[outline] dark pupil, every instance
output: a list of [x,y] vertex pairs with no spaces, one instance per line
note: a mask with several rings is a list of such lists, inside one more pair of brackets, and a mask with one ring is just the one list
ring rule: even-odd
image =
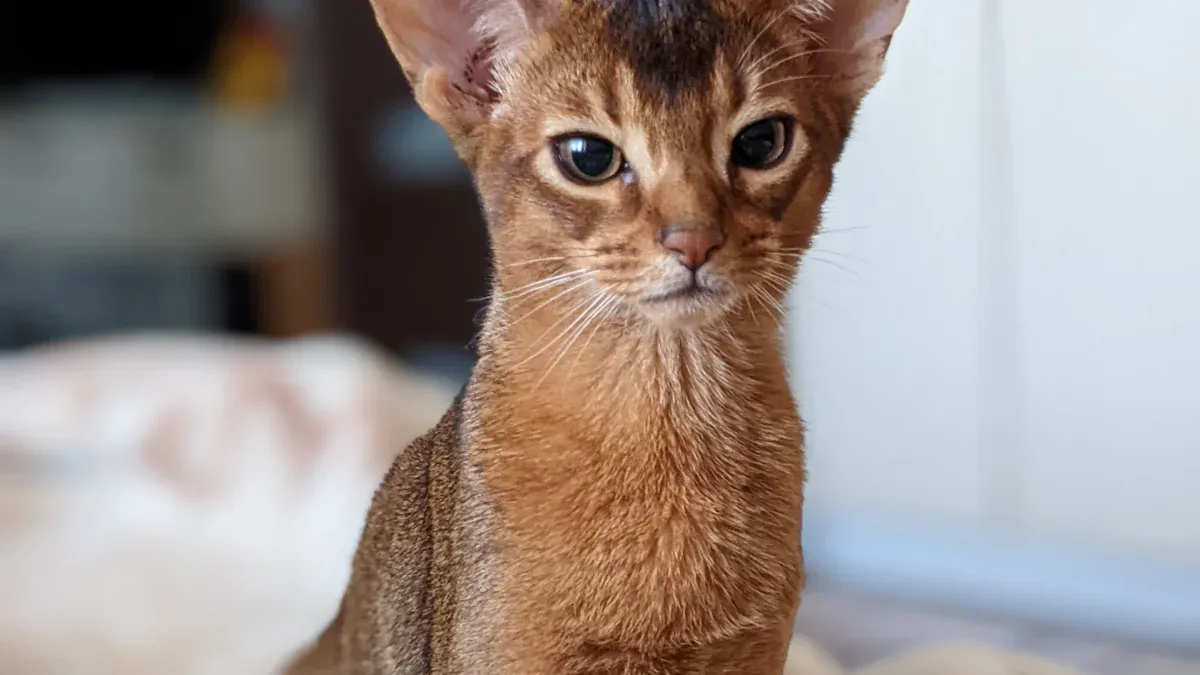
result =
[[568,149],[571,161],[577,170],[582,174],[589,177],[596,177],[603,176],[611,167],[615,152],[612,145],[602,140],[591,138],[573,138],[568,141]]
[[754,124],[741,132],[734,141],[734,158],[736,163],[747,166],[758,166],[765,163],[771,158],[777,143],[775,124],[769,120]]

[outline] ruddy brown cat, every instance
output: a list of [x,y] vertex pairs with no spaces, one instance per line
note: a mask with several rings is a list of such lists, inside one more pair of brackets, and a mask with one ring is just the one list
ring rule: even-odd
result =
[[339,615],[295,671],[303,673],[400,674],[779,675],[803,583],[800,532],[804,472],[802,426],[786,380],[781,333],[781,301],[815,232],[840,154],[861,100],[880,76],[885,51],[906,7],[906,0],[374,0],[377,17],[424,110],[445,128],[474,175],[489,226],[494,256],[494,289],[471,382],[435,429],[402,452],[375,496]]

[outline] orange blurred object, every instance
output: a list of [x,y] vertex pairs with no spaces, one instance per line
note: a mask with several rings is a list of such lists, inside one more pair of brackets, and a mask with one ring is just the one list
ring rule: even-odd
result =
[[218,106],[242,110],[263,110],[271,108],[286,96],[289,82],[289,61],[280,27],[261,14],[250,12],[240,17],[219,41],[214,59],[213,88]]

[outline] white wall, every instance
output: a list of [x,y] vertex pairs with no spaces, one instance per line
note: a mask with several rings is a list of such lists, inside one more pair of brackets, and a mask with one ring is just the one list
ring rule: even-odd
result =
[[818,506],[904,509],[970,520],[980,517],[977,327],[979,322],[977,269],[978,229],[978,62],[972,29],[980,23],[977,3],[960,0],[926,0],[912,5],[903,34],[894,43],[895,64],[871,97],[840,168],[824,228],[807,263],[794,299],[794,369],[809,430],[811,483],[810,500]]
[[1092,540],[1120,549],[1200,563],[1200,201],[1200,40],[1200,4],[1167,0],[1120,1],[1003,2],[1011,111],[1016,240],[1020,272],[1012,281],[1019,301],[1022,442],[1027,480],[1022,521],[1039,534]]
[[925,0],[914,2],[894,44],[889,74],[866,104],[829,205],[826,227],[794,297],[793,371],[810,429],[810,521],[851,513],[874,523],[958,527],[958,531],[1129,560],[1158,561],[1181,573],[1200,607],[1200,257],[1200,46],[1200,4],[1161,0],[1138,3],[1110,0]]

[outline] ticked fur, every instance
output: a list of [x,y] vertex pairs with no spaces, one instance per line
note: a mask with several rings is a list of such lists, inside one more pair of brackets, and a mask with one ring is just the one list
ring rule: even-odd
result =
[[[748,675],[780,674],[803,581],[800,535],[803,478],[802,426],[785,376],[780,326],[783,298],[813,235],[855,112],[881,73],[886,47],[905,9],[905,0],[374,0],[377,16],[424,109],[446,128],[475,177],[489,226],[494,260],[492,301],[480,339],[480,360],[463,395],[435,430],[404,452],[375,497],[341,613],[298,671],[336,673]],[[617,152],[620,170],[604,181],[573,180],[563,165],[562,138],[600,138]],[[750,169],[733,155],[741,132],[764,120],[782,120],[786,147],[777,161]],[[663,237],[679,229],[706,233],[715,243],[700,265],[684,266]]]

